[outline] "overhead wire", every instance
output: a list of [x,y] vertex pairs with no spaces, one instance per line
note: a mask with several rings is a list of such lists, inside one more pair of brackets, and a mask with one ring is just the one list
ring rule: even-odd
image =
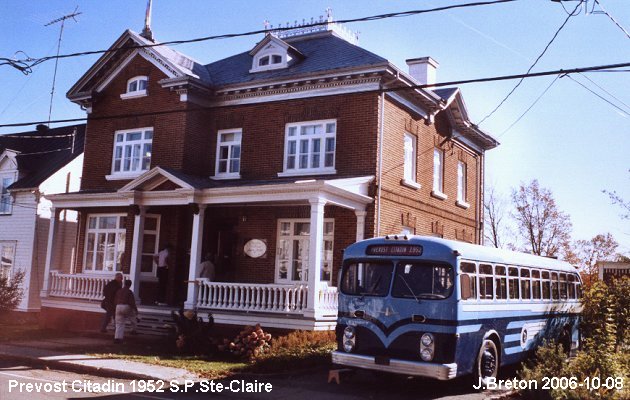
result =
[[630,113],[618,106],[599,94],[589,88],[569,75],[567,75],[568,78],[599,98],[607,103],[612,106],[623,114],[626,114],[623,116],[630,116]]
[[[44,62],[51,60],[83,56],[97,54],[103,54],[133,49],[147,48],[160,46],[175,45],[221,39],[241,37],[267,33],[271,31],[283,31],[295,29],[296,28],[287,26],[274,28],[257,30],[239,33],[233,33],[208,36],[182,40],[176,40],[142,45],[124,46],[119,48],[88,51],[35,58],[28,58],[20,60],[13,60],[6,58],[0,58],[0,66],[5,65],[11,65],[27,75],[33,67]],[[519,1],[517,0],[493,0],[491,1],[481,1],[469,3],[464,3],[419,10],[412,10],[382,14],[356,18],[337,20],[333,22],[342,24],[344,23],[363,22],[392,18],[405,17],[429,13],[464,8],[499,4]],[[303,28],[315,27],[329,24],[329,21],[318,21],[299,25]]]
[[595,0],[595,2],[600,8],[605,15],[607,15],[610,20],[625,33],[625,34],[630,40],[630,33],[613,17],[610,13],[606,11],[599,0]]
[[617,101],[622,104],[630,110],[630,105],[629,105],[611,93],[584,74],[580,73],[579,74],[605,93]]
[[[610,69],[630,67],[630,62],[623,63],[554,70],[523,74],[507,75],[473,79],[452,81],[430,84],[410,85],[402,87],[385,88],[369,90],[364,91],[363,93],[371,93],[394,92],[438,87],[451,86],[474,83],[508,80],[529,78],[545,76],[569,74],[581,72],[588,72],[606,69]],[[140,113],[132,113],[111,115],[95,116],[88,117],[90,120],[104,120],[133,117],[162,115],[166,114],[196,112],[205,110],[211,108],[211,106],[197,106],[196,108],[178,109],[155,111]],[[15,127],[49,123],[47,121],[34,121],[4,124],[0,124],[0,128]],[[88,121],[87,117],[77,118],[61,119],[50,121],[50,123],[58,123],[81,122]]]
[[[561,25],[556,31],[551,39],[547,44],[543,50],[538,56],[528,69],[526,74],[529,74],[533,68],[534,68],[550,47],[560,33],[574,14],[573,14],[582,4],[584,0],[580,0],[580,1],[573,11],[573,12],[569,14]],[[522,83],[525,79],[520,79],[514,87],[510,91],[491,112],[484,117],[477,125],[480,125],[489,118],[496,113],[496,112],[511,96]]]

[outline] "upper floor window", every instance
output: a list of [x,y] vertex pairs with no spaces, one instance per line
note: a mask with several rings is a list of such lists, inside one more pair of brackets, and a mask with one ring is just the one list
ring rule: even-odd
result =
[[336,124],[336,120],[323,120],[286,124],[285,150],[284,165],[284,172],[278,175],[294,175],[328,173],[336,173],[335,166]]
[[9,176],[5,175],[4,176],[0,175],[0,214],[11,214],[12,210],[12,200],[11,195],[8,191],[8,187],[14,182],[14,173]]
[[122,260],[125,250],[126,224],[126,215],[122,214],[98,214],[96,215],[90,215],[87,222],[84,267],[84,271],[97,272],[105,272],[122,271]]
[[434,148],[433,165],[433,189],[431,193],[433,196],[441,199],[445,199],[448,197],[443,193],[444,175],[444,151],[438,148]]
[[458,185],[457,190],[457,199],[456,204],[461,207],[465,208],[469,208],[470,204],[466,202],[467,194],[467,165],[462,161],[458,161],[457,178]]
[[13,267],[15,255],[15,242],[9,241],[0,241],[0,278],[10,278]]
[[231,130],[220,130],[218,133],[217,143],[216,168],[215,178],[240,178],[240,172],[241,147],[242,133],[242,129],[233,129]]
[[153,128],[140,128],[131,130],[117,131],[115,135],[112,169],[112,175],[138,175],[150,168],[151,160],[152,146]]
[[147,95],[148,77],[144,76],[137,76],[132,78],[127,81],[126,93],[120,95],[124,99],[128,98],[145,96]]
[[404,138],[404,175],[402,183],[407,186],[418,189],[420,186],[416,181],[416,170],[417,148],[417,144],[416,137],[409,133],[405,133]]
[[271,55],[267,55],[260,58],[259,58],[258,62],[258,66],[260,67],[269,66],[267,65],[281,64],[283,60],[282,56],[277,54],[273,54]]

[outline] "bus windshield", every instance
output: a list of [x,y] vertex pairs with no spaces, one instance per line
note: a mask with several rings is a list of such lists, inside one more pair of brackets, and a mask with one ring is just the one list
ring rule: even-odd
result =
[[453,270],[450,265],[427,262],[399,262],[396,267],[392,296],[401,298],[428,299],[444,299],[451,295],[453,288]]
[[343,293],[351,295],[368,296],[386,296],[389,290],[393,269],[393,263],[384,261],[376,262],[352,262],[346,265],[343,275],[341,285],[341,289]]

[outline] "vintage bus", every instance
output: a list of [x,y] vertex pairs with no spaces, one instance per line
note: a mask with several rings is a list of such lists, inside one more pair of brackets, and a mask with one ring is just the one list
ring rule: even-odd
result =
[[530,351],[545,340],[553,339],[562,344],[567,352],[575,351],[579,344],[579,322],[581,281],[576,269],[568,263],[549,258],[432,237],[398,235],[371,239],[355,243],[346,249],[339,281],[339,311],[336,331],[338,346],[332,357],[333,364],[445,380],[469,374],[484,383],[491,377],[496,377],[500,367],[522,361]]

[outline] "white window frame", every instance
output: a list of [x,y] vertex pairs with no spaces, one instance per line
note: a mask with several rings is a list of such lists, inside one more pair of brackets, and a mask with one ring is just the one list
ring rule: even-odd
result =
[[[147,96],[148,80],[148,76],[135,76],[127,81],[126,86],[126,92],[120,95],[121,99],[127,99]],[[135,83],[137,88],[134,90],[130,90],[130,86]],[[141,83],[144,82],[144,88],[140,90]]]
[[[335,164],[336,160],[337,134],[337,128],[338,124],[336,119],[329,119],[325,120],[306,121],[286,124],[285,129],[284,155],[283,158],[283,172],[277,174],[279,177],[290,176],[328,174],[336,174]],[[321,128],[320,134],[303,134],[303,129],[317,126]],[[299,168],[301,159],[306,154],[307,167],[303,168]],[[319,140],[319,154],[312,151],[315,140]],[[333,140],[333,149],[328,152],[326,146],[329,139]],[[319,167],[312,167],[315,154],[317,154],[319,161]],[[305,139],[307,142],[307,152],[303,154],[301,144]],[[332,165],[326,166],[326,157],[332,154]],[[334,124],[334,128],[333,132],[326,132],[329,124]],[[289,162],[289,157],[293,157],[293,163]],[[295,142],[295,147],[291,147],[291,142]],[[288,153],[292,148],[295,153]],[[292,164],[293,168],[289,168]]]
[[[5,189],[16,181],[16,173],[12,172],[10,173],[6,173],[0,174],[0,215],[8,215],[12,214],[13,204],[11,193]],[[10,179],[10,181],[5,188],[4,181],[6,179]],[[6,209],[4,208],[6,203]]]
[[[125,249],[121,252],[118,249],[120,233],[125,233],[125,240],[124,247],[127,248],[126,226],[120,227],[120,217],[128,217],[127,214],[121,213],[109,213],[107,214],[88,214],[86,219],[83,261],[83,273],[94,274],[109,274],[112,272],[122,272],[122,261],[120,265],[120,269],[116,269],[116,258],[118,257],[122,259]],[[113,234],[115,235],[114,246],[114,270],[105,270],[105,252],[103,256],[103,267],[99,270],[96,269],[96,264],[97,254],[96,248],[99,233],[108,235]],[[117,217],[116,222],[116,228],[99,228],[99,219],[102,217]],[[88,261],[88,250],[89,234],[95,234],[94,253],[91,261]],[[96,228],[89,228],[90,218],[96,218]],[[89,268],[88,267],[88,262],[90,263]]]
[[[157,280],[157,265],[153,259],[153,256],[158,253],[159,247],[161,216],[160,214],[145,214],[145,228],[143,232],[143,236],[141,240],[143,240],[145,234],[150,234],[155,235],[156,239],[154,248],[148,250],[143,247],[141,254],[141,259],[146,256],[150,256],[152,260],[152,272],[144,272],[140,269],[140,275],[143,281]],[[150,230],[146,229],[146,218],[153,218],[157,219],[156,224],[156,230]]]
[[[310,230],[308,235],[294,235],[294,228],[296,223],[310,223],[310,219],[295,219],[278,219],[277,224],[277,238],[276,245],[277,249],[276,254],[274,282],[283,284],[304,283],[308,283],[308,253],[305,259],[306,266],[306,270],[301,280],[293,280],[293,262],[294,258],[293,251],[293,243],[297,240],[305,240],[310,246]],[[329,280],[320,280],[332,284],[334,261],[334,232],[335,230],[333,218],[324,218],[324,224],[328,223],[332,223],[332,234],[325,234],[325,228],[324,233],[322,247],[322,265],[319,266],[322,271],[326,262],[328,262],[331,270]],[[279,277],[281,259],[288,261],[287,278],[283,279]],[[289,240],[290,242],[288,253],[283,259],[282,255],[282,250],[280,247],[280,240]],[[284,223],[290,223],[290,235],[285,236],[281,235],[281,225]],[[326,242],[330,242],[330,250],[326,250]]]
[[444,151],[436,147],[435,146],[433,154],[433,189],[431,195],[436,198],[443,200],[447,199],[447,195],[443,192],[444,184]]
[[457,170],[457,178],[458,184],[456,205],[462,208],[467,209],[471,206],[466,200],[467,196],[467,164],[459,159]]
[[417,137],[411,133],[405,132],[403,140],[403,178],[401,182],[404,185],[414,189],[418,189],[422,187],[417,182]]
[[[15,266],[16,248],[16,241],[0,241],[0,277],[11,278],[14,266]],[[12,258],[10,264],[6,262],[3,257],[6,248],[10,248],[12,252]]]
[[[111,174],[106,176],[106,180],[128,179],[132,179],[151,169],[152,143],[154,132],[153,127],[138,128],[115,131],[111,164]],[[127,158],[125,154],[127,146],[131,146],[130,167],[129,171],[124,171],[124,163]],[[143,155],[147,144],[151,146],[149,157],[148,155],[149,164],[146,169],[142,168],[144,161],[147,156]],[[131,133],[141,133],[141,139],[131,141],[127,140],[127,135]],[[140,153],[138,157],[134,157],[134,151],[135,145],[140,145]],[[134,158],[138,158],[138,168],[132,170]],[[122,148],[121,153],[121,158],[117,158],[117,147]],[[120,160],[119,172],[115,169],[117,160]],[[151,136],[148,140],[146,137],[148,132],[151,132]],[[119,142],[118,139],[119,135],[122,135],[123,140]]]
[[[232,129],[219,130],[217,134],[216,159],[214,179],[237,179],[241,177],[240,173],[240,169],[242,157],[242,128]],[[232,141],[221,142],[221,136],[225,134],[233,134],[239,138]],[[238,159],[239,165],[238,171],[234,172],[229,172],[231,161]],[[228,159],[220,159],[220,153],[221,147],[228,147]],[[219,172],[220,161],[226,161],[226,172]],[[239,149],[239,153],[238,157],[233,157],[233,150],[236,145]]]

